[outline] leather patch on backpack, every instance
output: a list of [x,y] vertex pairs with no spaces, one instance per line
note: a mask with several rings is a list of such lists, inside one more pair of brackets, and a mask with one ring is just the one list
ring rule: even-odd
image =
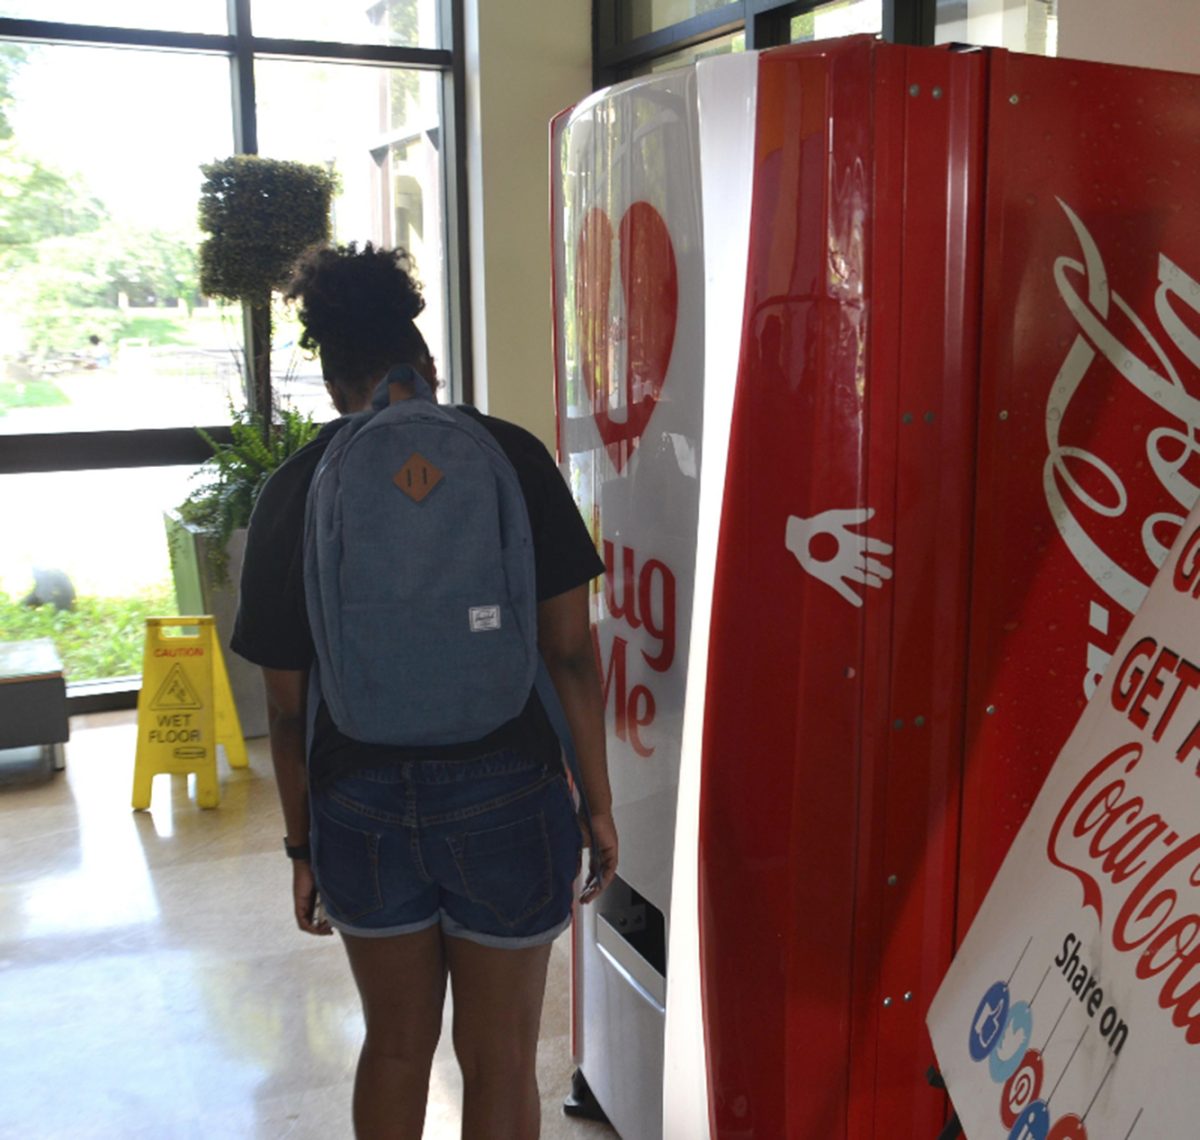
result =
[[397,487],[415,502],[420,502],[429,494],[443,477],[443,473],[430,462],[418,453],[415,452],[392,478]]

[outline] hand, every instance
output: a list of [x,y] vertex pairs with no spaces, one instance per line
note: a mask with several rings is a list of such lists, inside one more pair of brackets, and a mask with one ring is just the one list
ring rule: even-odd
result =
[[[845,510],[832,509],[808,519],[790,515],[786,523],[785,544],[806,571],[835,590],[847,601],[857,607],[863,606],[863,600],[851,583],[879,588],[892,576],[892,569],[873,555],[886,556],[894,550],[890,544],[857,532],[854,528],[862,526],[872,518],[875,512],[871,507]],[[816,558],[809,545],[815,536],[827,536],[833,539],[837,548],[828,558]]]
[[322,917],[317,919],[314,913],[316,908],[317,898],[316,882],[310,863],[304,860],[293,860],[293,899],[294,913],[298,926],[301,930],[314,935],[331,935],[333,931],[329,923]]
[[580,900],[583,904],[590,903],[603,892],[612,881],[618,865],[618,838],[614,820],[609,813],[591,815],[591,834],[583,825],[585,845],[589,847],[589,875],[581,893]]

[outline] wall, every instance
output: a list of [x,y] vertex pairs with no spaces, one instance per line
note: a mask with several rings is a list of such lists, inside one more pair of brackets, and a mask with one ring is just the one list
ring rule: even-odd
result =
[[591,91],[591,0],[478,0],[466,0],[466,41],[469,203],[476,404],[484,410],[523,425],[552,447],[554,434],[549,226],[549,120]]
[[992,46],[1004,46],[1014,50],[1027,50],[1027,31],[1029,20],[1030,0],[959,0],[959,2],[938,5],[937,43],[953,42]]
[[1059,0],[1058,56],[1200,73],[1200,54],[1196,46],[1200,41],[1200,0]]

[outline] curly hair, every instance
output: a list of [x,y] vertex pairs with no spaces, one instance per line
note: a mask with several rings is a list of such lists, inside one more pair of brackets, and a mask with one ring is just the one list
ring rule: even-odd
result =
[[360,250],[357,244],[313,246],[297,260],[284,300],[299,302],[297,314],[303,328],[299,343],[304,350],[319,353],[325,380],[333,387],[358,395],[368,391],[384,372],[396,364],[425,362],[432,358],[425,341],[413,322],[425,307],[421,287],[413,273],[411,257],[405,250],[377,248],[368,240]]

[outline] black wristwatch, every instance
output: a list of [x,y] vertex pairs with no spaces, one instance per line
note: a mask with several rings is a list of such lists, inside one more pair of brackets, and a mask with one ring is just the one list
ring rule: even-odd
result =
[[285,851],[289,859],[305,861],[311,861],[311,850],[308,843],[295,846],[289,845],[286,836],[284,838],[284,845]]

